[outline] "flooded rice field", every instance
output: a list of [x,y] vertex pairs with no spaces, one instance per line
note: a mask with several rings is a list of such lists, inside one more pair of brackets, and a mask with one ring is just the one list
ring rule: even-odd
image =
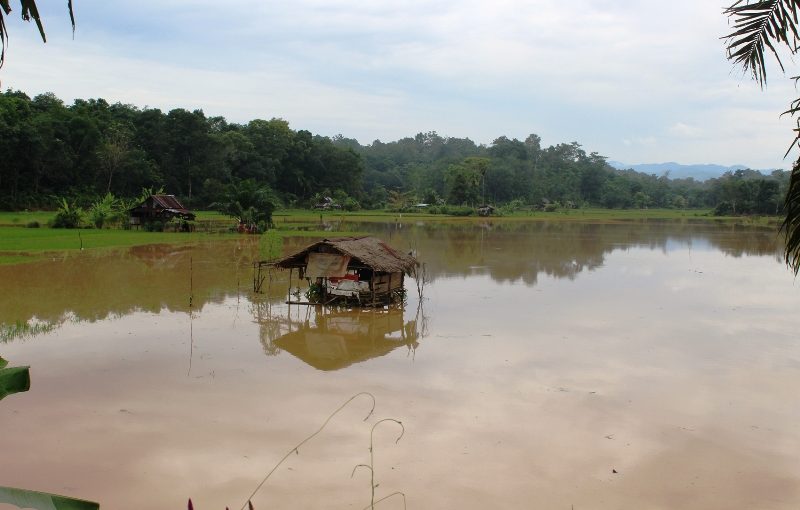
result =
[[[352,396],[367,391],[377,399],[373,415],[371,397],[359,395],[330,420],[322,432],[290,455],[253,497],[254,508],[365,508],[371,503],[370,470],[356,465],[373,463],[376,500],[401,491],[409,508],[674,509],[797,509],[800,505],[800,290],[783,263],[776,233],[707,223],[495,223],[372,223],[337,225],[341,229],[368,231],[402,250],[414,250],[430,277],[420,301],[414,281],[407,279],[408,298],[404,307],[385,311],[329,310],[286,305],[287,273],[275,273],[261,296],[252,294],[252,262],[258,258],[258,240],[247,238],[185,246],[149,246],[99,254],[87,252],[30,264],[0,267],[0,355],[13,366],[31,365],[31,389],[0,401],[0,485],[39,490],[98,501],[103,509],[184,508],[190,496],[198,509],[240,508],[275,464]],[[375,427],[370,461],[370,430],[384,417],[401,421],[406,433],[393,421]],[[285,253],[309,244],[311,239],[293,239],[284,246]],[[379,503],[382,508],[404,508],[400,495]]]

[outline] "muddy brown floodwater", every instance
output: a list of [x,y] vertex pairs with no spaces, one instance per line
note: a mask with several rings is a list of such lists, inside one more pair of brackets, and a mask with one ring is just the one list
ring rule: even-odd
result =
[[[14,365],[31,365],[32,389],[0,401],[0,484],[95,500],[107,509],[184,508],[190,496],[198,509],[239,508],[274,464],[356,392],[371,392],[378,401],[368,421],[369,398],[358,397],[274,473],[252,500],[256,508],[363,508],[370,503],[369,471],[354,466],[369,462],[370,428],[381,417],[401,420],[407,431],[397,444],[398,425],[386,421],[374,431],[374,466],[377,498],[402,490],[410,508],[673,509],[798,509],[800,496],[800,288],[782,262],[776,233],[704,223],[492,223],[346,224],[338,228],[368,230],[425,261],[431,278],[420,306],[412,281],[406,308],[381,313],[321,311],[283,305],[286,275],[276,275],[268,295],[255,297],[248,291],[257,245],[249,238],[183,247],[152,246],[98,255],[86,253],[31,264],[0,267],[0,354]],[[384,508],[403,508],[397,496],[380,504]],[[285,249],[309,243],[303,238]]]

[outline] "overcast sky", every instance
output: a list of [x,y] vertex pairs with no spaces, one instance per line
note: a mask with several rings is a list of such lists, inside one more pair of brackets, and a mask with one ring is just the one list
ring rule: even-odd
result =
[[783,155],[791,140],[792,119],[778,117],[797,93],[788,76],[800,73],[790,61],[785,76],[773,68],[764,92],[726,61],[722,37],[731,29],[722,13],[724,2],[691,0],[652,1],[608,0],[378,0],[366,1],[344,0],[140,0],[134,1],[74,0],[77,28],[73,41],[64,0],[38,0],[49,42],[42,44],[35,27],[19,21],[19,2],[7,22],[10,38],[5,66],[0,71],[3,88],[19,89],[31,95],[51,91],[70,104],[74,98],[100,97],[141,107],[202,109],[208,116],[221,115],[234,122],[281,117],[293,127],[324,135],[342,134],[366,144],[378,139],[385,142],[427,131],[488,144],[501,135],[523,139],[532,132],[541,136],[545,145],[576,141],[586,149],[629,164],[662,162],[740,164],[756,168],[791,168]]

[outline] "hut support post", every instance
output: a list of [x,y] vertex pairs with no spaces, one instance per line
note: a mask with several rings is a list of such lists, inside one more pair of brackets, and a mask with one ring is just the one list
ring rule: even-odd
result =
[[289,274],[288,285],[288,293],[287,302],[291,304],[291,292],[292,286],[291,288],[292,280],[292,276],[293,268],[290,268]]

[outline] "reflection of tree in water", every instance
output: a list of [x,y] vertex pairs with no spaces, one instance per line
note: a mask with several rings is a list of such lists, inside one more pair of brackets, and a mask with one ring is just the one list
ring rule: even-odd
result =
[[538,222],[507,220],[479,222],[469,221],[453,223],[420,222],[403,226],[363,223],[345,225],[341,228],[370,231],[390,240],[398,248],[413,247],[426,263],[433,279],[481,274],[486,274],[498,282],[520,281],[528,285],[535,285],[541,273],[550,277],[573,279],[583,271],[590,271],[602,266],[606,255],[618,250],[641,248],[666,252],[678,246],[712,248],[732,256],[752,255],[772,256],[781,261],[780,240],[774,229],[759,229],[732,224],[717,224],[707,221],[664,222],[652,221],[631,221],[611,223],[589,223],[576,221]]
[[385,309],[333,309],[326,307],[294,306],[274,314],[268,302],[254,304],[254,317],[260,326],[260,339],[266,355],[272,356],[282,351],[288,352],[316,369],[325,371],[338,370],[354,364],[385,355],[403,345],[407,350],[412,357],[427,329],[427,320],[420,306],[412,320],[405,320],[403,308],[396,307]]
[[56,329],[67,319],[63,318],[52,322],[43,322],[33,318],[25,322],[21,321],[17,321],[13,323],[6,324],[0,323],[0,343],[7,343],[13,340],[24,340],[38,335],[47,333]]
[[[33,319],[52,324],[62,322],[67,315],[76,320],[96,321],[115,315],[122,316],[136,311],[157,312],[164,310],[189,312],[189,294],[193,293],[193,309],[198,310],[207,302],[218,302],[237,291],[242,286],[249,288],[250,266],[258,247],[249,239],[204,243],[194,246],[151,245],[108,253],[81,252],[58,260],[44,261],[26,264],[22,271],[19,266],[0,266],[0,281],[15,292],[0,292],[0,324],[27,323]],[[192,267],[190,284],[190,263]]]
[[[140,311],[156,313],[165,310],[189,313],[190,271],[194,310],[201,310],[206,303],[218,303],[228,297],[243,293],[249,294],[253,260],[258,259],[258,238],[250,236],[231,240],[205,242],[189,246],[153,245],[103,253],[79,252],[58,259],[15,266],[0,266],[0,279],[6,292],[0,292],[0,337],[7,341],[43,333],[48,324],[55,328],[66,320],[93,321]],[[695,249],[716,249],[730,256],[771,256],[781,262],[780,239],[776,231],[710,221],[589,223],[573,222],[540,222],[492,220],[479,223],[471,220],[462,222],[376,223],[342,223],[338,228],[374,233],[399,249],[415,249],[433,279],[484,274],[499,282],[521,282],[533,286],[542,274],[555,278],[575,278],[579,273],[602,267],[606,255],[617,250],[640,248],[667,251],[679,245]],[[270,285],[270,300],[282,301],[285,293],[287,273],[278,272]],[[309,238],[288,239],[285,249],[289,251],[309,244]]]

